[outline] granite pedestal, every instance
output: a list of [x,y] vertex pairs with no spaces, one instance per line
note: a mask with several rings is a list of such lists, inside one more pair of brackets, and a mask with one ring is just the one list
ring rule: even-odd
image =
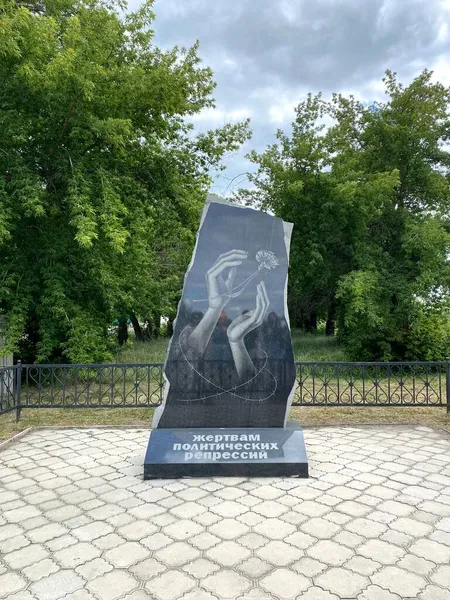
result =
[[156,429],[151,432],[144,464],[144,479],[165,478],[231,476],[283,476],[308,477],[308,465],[303,433],[300,428],[201,428],[196,429]]

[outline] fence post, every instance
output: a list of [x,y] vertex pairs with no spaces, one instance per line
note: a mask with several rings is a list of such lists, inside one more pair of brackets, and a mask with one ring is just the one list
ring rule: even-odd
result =
[[22,407],[21,398],[21,393],[22,371],[22,364],[20,360],[17,362],[16,377],[16,422],[19,422],[21,414]]
[[450,414],[450,357],[446,357],[446,404],[447,414]]

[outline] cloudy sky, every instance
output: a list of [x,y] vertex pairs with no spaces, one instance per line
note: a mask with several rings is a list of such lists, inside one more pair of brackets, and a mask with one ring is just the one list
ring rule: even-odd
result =
[[[203,130],[250,116],[254,138],[235,155],[227,158],[227,170],[214,183],[212,191],[226,196],[237,188],[246,186],[245,173],[254,168],[244,156],[252,147],[261,150],[271,143],[278,128],[287,130],[294,116],[294,107],[308,93],[322,91],[326,97],[333,92],[352,93],[361,100],[369,102],[383,98],[381,79],[386,69],[396,71],[403,82],[408,82],[425,68],[434,69],[437,80],[450,85],[450,0],[156,0],[156,44],[166,48],[176,45],[189,46],[199,39],[201,57],[214,71],[217,84],[215,92],[217,108],[197,116],[195,120],[198,129]],[[131,0],[130,7],[138,5],[138,0]]]

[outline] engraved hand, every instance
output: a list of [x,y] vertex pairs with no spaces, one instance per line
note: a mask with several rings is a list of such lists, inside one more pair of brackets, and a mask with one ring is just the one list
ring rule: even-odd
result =
[[236,343],[242,341],[245,336],[262,324],[269,305],[269,301],[264,283],[263,281],[257,285],[256,306],[255,310],[244,314],[234,319],[227,329],[227,333],[230,343]]
[[[222,310],[230,300],[229,294],[232,289],[236,273],[236,269],[247,257],[247,252],[234,249],[226,253],[220,255],[214,264],[207,272],[206,276],[208,288],[208,299],[210,308]],[[228,276],[225,280],[222,273],[229,268]]]

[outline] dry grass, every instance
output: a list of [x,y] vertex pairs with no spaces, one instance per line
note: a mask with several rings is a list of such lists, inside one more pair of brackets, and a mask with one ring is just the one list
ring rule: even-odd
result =
[[43,426],[79,426],[83,427],[93,425],[121,426],[125,425],[140,426],[150,428],[154,408],[128,408],[74,409],[42,409],[23,409],[20,421],[16,424],[14,411],[0,417],[0,442],[30,427]]
[[[447,415],[445,408],[427,407],[420,408],[406,407],[399,408],[373,407],[293,407],[290,414],[291,419],[297,421],[304,426],[345,425],[372,424],[417,424],[435,427],[443,428],[450,432],[450,415]],[[150,429],[154,408],[117,408],[87,409],[24,409],[19,423],[15,423],[15,412],[0,416],[0,441],[7,439],[20,432],[30,427],[41,426],[85,426],[95,425],[116,426],[139,426]]]

